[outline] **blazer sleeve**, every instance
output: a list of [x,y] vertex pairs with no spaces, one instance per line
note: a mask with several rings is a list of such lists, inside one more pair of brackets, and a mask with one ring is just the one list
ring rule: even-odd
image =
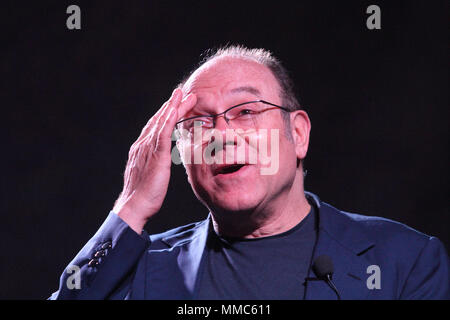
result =
[[149,236],[144,232],[141,236],[132,230],[118,215],[111,211],[101,227],[69,264],[65,269],[60,278],[59,289],[48,298],[52,300],[61,299],[124,299],[128,293],[132,275],[140,258],[150,244]]
[[420,253],[416,261],[409,274],[400,296],[400,299],[412,299],[417,300],[421,299],[434,300],[446,300],[450,299],[449,284],[450,286],[450,262],[449,257],[443,244],[436,237],[430,237],[428,241]]

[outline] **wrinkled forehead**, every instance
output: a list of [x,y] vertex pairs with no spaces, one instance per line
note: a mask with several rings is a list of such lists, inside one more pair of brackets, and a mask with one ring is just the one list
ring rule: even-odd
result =
[[[273,100],[279,98],[279,86],[278,82],[271,71],[265,66],[255,61],[249,59],[230,57],[220,57],[212,60],[203,65],[193,73],[182,87],[184,94],[194,93],[201,99],[202,95],[225,96],[231,93],[234,94],[244,93],[251,94],[258,96],[262,99]],[[281,101],[272,101],[278,103]]]

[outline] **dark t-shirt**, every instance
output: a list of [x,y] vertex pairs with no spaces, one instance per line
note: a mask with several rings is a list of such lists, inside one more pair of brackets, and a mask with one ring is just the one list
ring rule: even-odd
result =
[[304,299],[304,283],[309,269],[313,251],[317,236],[316,217],[316,211],[311,205],[311,211],[299,224],[284,233],[267,237],[251,239],[233,239],[218,236],[211,227],[206,247],[207,253],[204,268],[199,284],[198,299]]

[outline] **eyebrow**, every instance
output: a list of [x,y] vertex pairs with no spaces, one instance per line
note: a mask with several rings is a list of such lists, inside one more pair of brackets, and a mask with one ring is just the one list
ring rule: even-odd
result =
[[[231,94],[235,94],[243,92],[246,92],[254,95],[260,98],[261,98],[261,93],[257,88],[250,86],[242,86],[231,89],[228,93]],[[188,114],[190,115],[185,115],[188,117],[202,115],[202,113],[197,110],[193,110],[197,108],[194,107]],[[197,99],[197,105],[202,104],[202,100],[200,96]]]
[[231,90],[230,93],[234,93],[232,94],[244,92],[250,93],[257,96],[257,97],[261,97],[261,93],[260,92],[257,88],[250,86],[240,86],[242,87],[238,87]]

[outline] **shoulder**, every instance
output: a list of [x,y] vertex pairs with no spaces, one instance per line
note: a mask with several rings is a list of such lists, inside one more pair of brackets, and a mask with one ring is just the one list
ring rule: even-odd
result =
[[413,238],[422,241],[430,240],[429,236],[403,223],[382,217],[378,216],[371,216],[358,213],[349,212],[335,208],[334,206],[321,200],[316,194],[305,191],[305,195],[310,203],[319,209],[319,224],[326,229],[334,233],[341,233],[344,231],[352,233],[363,234],[370,238],[379,239],[387,236],[398,237],[399,239],[406,238]]
[[417,230],[401,222],[378,216],[371,216],[339,210],[326,203],[321,202],[321,211],[325,211],[325,216],[333,221],[334,224],[341,225],[341,229],[350,229],[381,246],[387,246],[391,248],[402,247],[406,246],[411,247],[423,248],[433,237]]
[[423,233],[403,223],[389,219],[377,216],[370,216],[339,210],[324,202],[320,202],[320,222],[321,226],[328,234],[342,245],[359,255],[367,251],[366,258],[371,257],[373,261],[384,261],[385,264],[396,266],[398,270],[403,269],[410,269],[420,261],[431,266],[434,262],[448,264],[448,255],[445,247],[441,241],[435,237]]
[[370,236],[377,238],[380,237],[389,236],[398,238],[398,240],[405,239],[411,240],[412,239],[416,239],[419,241],[425,241],[430,240],[431,236],[421,232],[401,222],[378,216],[370,216],[357,213],[353,213],[344,211],[339,211],[343,216],[354,224],[357,225]]
[[378,266],[383,273],[383,286],[385,290],[391,288],[398,298],[405,299],[447,299],[450,295],[448,286],[450,274],[450,260],[444,245],[440,240],[435,237],[425,234],[403,223],[377,216],[370,216],[342,211],[322,202],[320,210],[326,230],[339,242],[348,249],[352,249],[359,256],[363,255],[367,262]]

